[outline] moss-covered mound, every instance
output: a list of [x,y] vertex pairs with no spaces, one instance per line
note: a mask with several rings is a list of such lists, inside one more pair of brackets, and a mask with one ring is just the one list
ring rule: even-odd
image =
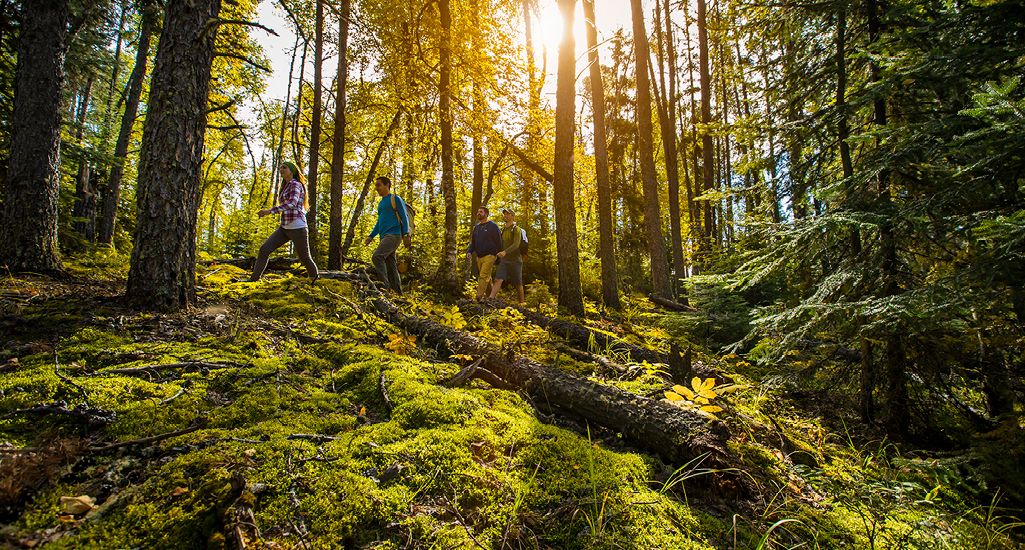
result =
[[[4,344],[0,385],[0,540],[9,547],[88,548],[842,548],[1013,548],[1014,522],[996,499],[991,507],[977,506],[972,485],[985,482],[977,459],[964,454],[927,459],[881,442],[865,443],[779,399],[786,389],[744,378],[742,358],[699,356],[734,374],[737,385],[713,390],[714,412],[734,429],[735,468],[709,467],[705,458],[674,466],[624,446],[616,432],[540,414],[518,394],[478,382],[452,389],[442,384],[472,358],[441,358],[379,319],[350,282],[323,281],[312,287],[298,278],[276,277],[254,285],[230,283],[239,270],[217,267],[202,272],[206,303],[188,314],[156,316],[119,309],[115,287],[86,282],[62,295],[56,283],[8,278],[4,284],[53,296],[37,302],[22,301],[3,321],[11,339]],[[500,344],[514,332],[519,351],[585,376],[597,376],[594,365],[578,363],[555,351],[548,335],[509,311],[468,319],[430,295],[413,295],[404,307]],[[575,320],[611,332],[629,333],[639,345],[666,346],[670,337],[644,314],[621,320],[597,316]],[[645,395],[670,388],[660,365],[641,364],[603,380]],[[680,406],[707,405],[684,395]]]

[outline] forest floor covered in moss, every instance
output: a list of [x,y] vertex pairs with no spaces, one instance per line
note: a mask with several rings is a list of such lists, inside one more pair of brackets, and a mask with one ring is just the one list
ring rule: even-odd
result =
[[[639,361],[607,349],[582,350],[627,367],[625,372],[575,360],[559,350],[560,340],[511,309],[497,307],[481,315],[463,314],[458,304],[421,287],[397,306],[566,372],[684,407],[700,408],[726,422],[732,434],[726,456],[699,455],[683,464],[666,463],[650,449],[634,448],[618,430],[542,412],[521,392],[497,389],[477,379],[452,388],[445,383],[476,357],[444,355],[382,319],[357,283],[272,274],[257,284],[232,283],[244,270],[220,265],[198,268],[199,306],[184,314],[158,315],[124,307],[124,264],[94,259],[69,264],[76,278],[61,280],[22,275],[0,277],[0,543],[5,548],[314,548],[437,549],[605,548],[726,549],[811,548],[1021,548],[1020,475],[1025,438],[1017,422],[1001,424],[990,432],[973,434],[951,427],[964,444],[940,446],[888,438],[881,427],[860,423],[853,402],[821,388],[843,379],[844,367],[827,348],[791,355],[792,365],[767,365],[715,347],[709,335],[746,322],[709,312],[667,312],[639,296],[627,296],[623,312],[604,312],[594,305],[585,318],[561,318],[665,354],[673,343],[693,351],[693,359],[730,377],[730,384],[670,381],[663,365]],[[535,286],[526,301],[532,310],[558,315],[548,290]]]

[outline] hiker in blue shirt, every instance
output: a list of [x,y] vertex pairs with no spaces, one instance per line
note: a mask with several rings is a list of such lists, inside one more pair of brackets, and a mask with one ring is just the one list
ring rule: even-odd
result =
[[390,196],[391,180],[383,176],[375,179],[375,188],[381,199],[377,208],[378,214],[378,219],[374,229],[364,244],[369,246],[375,236],[380,235],[380,241],[372,257],[372,263],[376,268],[387,287],[399,295],[403,295],[401,281],[396,262],[396,251],[405,236],[409,236],[409,221],[407,217],[405,204],[401,197],[395,196],[396,208],[392,207]]
[[476,254],[479,271],[478,286],[476,294],[476,300],[481,301],[487,296],[491,280],[492,270],[497,258],[498,253],[503,250],[501,232],[497,224],[488,219],[489,211],[487,207],[481,206],[477,212],[478,222],[472,231],[470,243],[466,253],[468,259],[472,254]]

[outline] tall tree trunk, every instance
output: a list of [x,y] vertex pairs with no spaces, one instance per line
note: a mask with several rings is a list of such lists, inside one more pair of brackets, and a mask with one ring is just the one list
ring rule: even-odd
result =
[[574,193],[574,175],[575,91],[575,40],[573,34],[575,0],[559,0],[558,5],[563,17],[563,35],[559,46],[556,100],[553,197],[554,203],[559,281],[558,303],[577,316],[584,312],[579,272],[579,260]]
[[341,270],[342,242],[342,197],[344,190],[344,162],[346,122],[346,91],[348,76],[347,53],[350,6],[350,0],[340,0],[339,27],[338,66],[336,80],[336,102],[333,143],[329,233],[329,250],[328,269],[333,270]]
[[[705,0],[697,0],[698,12],[699,78],[701,93],[701,123],[707,125],[711,123],[711,97],[712,93],[709,66],[709,49],[707,33],[707,17]],[[702,136],[702,158],[703,177],[702,194],[709,192],[714,188],[713,139],[707,129]],[[704,214],[703,233],[700,245],[702,270],[709,261],[712,250],[713,222],[712,205],[711,201],[706,199],[703,203]]]
[[103,203],[103,214],[97,243],[103,246],[112,246],[118,205],[120,201],[121,184],[132,131],[136,118],[148,61],[149,50],[157,13],[154,7],[147,3],[140,8],[142,17],[135,65],[129,79],[129,92],[125,102],[125,109],[122,117],[120,130],[115,147],[114,155],[117,160],[111,167]]
[[402,111],[400,110],[395,113],[388,129],[380,144],[369,169],[361,192],[357,199],[349,225],[347,230],[345,239],[341,246],[340,256],[347,256],[354,238],[355,230],[359,217],[363,212],[365,201],[371,187],[376,178],[376,171],[391,136],[397,128],[401,119]]
[[[72,210],[73,229],[91,243],[95,242],[96,191],[93,185],[93,178],[90,163],[84,155],[80,160],[76,178],[76,190],[75,199]],[[75,138],[77,144],[80,148],[84,147],[84,129],[88,112],[94,79],[90,76],[83,91],[76,119],[77,125]]]
[[621,305],[618,293],[618,274],[615,256],[611,190],[606,140],[604,87],[598,53],[594,6],[593,0],[583,0],[587,42],[591,77],[596,175],[603,302],[608,307],[620,309]]
[[[887,405],[886,422],[890,429],[899,434],[907,433],[910,417],[908,409],[908,396],[906,376],[906,365],[907,359],[901,342],[902,327],[898,324],[889,328],[884,340],[885,374]],[[889,179],[889,170],[881,170],[878,175],[879,201],[878,212],[887,219],[880,225],[880,241],[882,257],[882,275],[885,282],[883,291],[886,296],[894,296],[900,292],[899,269],[894,231],[893,212]],[[877,43],[882,31],[877,0],[866,0],[865,4],[870,45]],[[873,102],[874,126],[883,127],[887,125],[886,98],[880,95]],[[874,59],[870,64],[870,81],[877,82],[881,80],[882,69]],[[877,138],[876,147],[882,146]]]
[[[691,21],[688,10],[688,2],[683,2],[684,16],[684,33],[687,45],[687,73],[689,78],[690,104],[690,117],[694,175],[693,188],[689,176],[686,171],[687,161],[684,162],[690,219],[689,233],[692,246],[701,249],[702,229],[701,205],[695,200],[700,193],[702,185],[697,173],[699,162],[698,154],[700,149],[697,137],[698,104],[695,100],[695,88],[694,76],[695,70],[692,53],[693,49],[691,35],[689,30]],[[691,265],[694,274],[699,273],[702,263],[699,259]],[[681,131],[685,128],[681,122]]]
[[[663,106],[659,111],[661,121],[660,125],[665,156],[665,164],[669,198],[670,220],[670,237],[673,260],[673,268],[672,287],[674,296],[681,297],[683,290],[680,282],[684,277],[684,263],[683,258],[679,179],[679,167],[676,134],[676,67],[675,50],[672,43],[672,27],[669,0],[665,4],[665,21],[666,36],[663,41],[661,11],[660,4],[656,1],[656,9],[657,19],[655,23],[659,46],[659,72],[661,88],[664,96]],[[664,77],[664,65],[667,58],[670,69],[668,94]],[[686,296],[678,300],[686,303]]]
[[314,68],[312,117],[309,150],[309,161],[307,181],[309,209],[306,216],[308,227],[310,253],[315,260],[320,258],[320,235],[318,223],[318,178],[320,154],[322,111],[322,86],[323,44],[324,40],[323,25],[324,21],[323,0],[316,0],[315,38],[314,51]]
[[449,0],[439,0],[440,17],[442,30],[442,36],[439,54],[440,73],[439,78],[439,116],[441,135],[441,160],[442,164],[441,187],[445,208],[444,244],[437,279],[439,286],[446,292],[455,293],[459,292],[457,239],[458,219],[456,190],[454,178],[451,97],[451,32],[452,24]]
[[130,7],[132,3],[127,0],[120,0],[121,6],[121,11],[118,26],[115,50],[113,58],[113,66],[108,88],[101,134],[101,147],[104,152],[108,152],[114,108],[114,95],[117,88],[121,69],[121,56],[123,44],[123,38],[125,21]]
[[149,101],[141,148],[137,196],[137,222],[125,297],[135,306],[160,311],[178,311],[195,301],[195,267],[197,215],[201,197],[201,173],[208,105],[208,91],[216,31],[206,26],[219,15],[221,0],[168,0],[163,30],[155,60]]
[[479,83],[475,80],[473,84],[473,108],[475,121],[471,129],[472,137],[472,179],[470,221],[469,227],[473,228],[476,212],[482,206],[484,179],[484,157],[481,131],[477,124],[483,124],[485,104],[479,87]]
[[0,224],[0,255],[8,270],[63,273],[57,238],[59,181],[59,151],[61,131],[61,90],[64,79],[65,41],[68,12],[67,0],[23,0],[21,11],[22,18],[14,88],[14,102],[11,117],[11,130],[3,214]]
[[661,224],[658,188],[653,153],[650,84],[648,78],[648,65],[650,56],[641,0],[631,0],[635,50],[635,61],[637,85],[636,108],[638,149],[644,198],[644,217],[650,257],[651,273],[654,295],[672,299],[673,295]]

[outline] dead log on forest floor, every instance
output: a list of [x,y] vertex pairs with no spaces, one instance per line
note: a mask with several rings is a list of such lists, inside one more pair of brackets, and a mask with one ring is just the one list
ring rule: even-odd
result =
[[685,304],[680,303],[651,293],[648,298],[653,303],[674,311],[679,311],[696,312],[697,309]]
[[668,403],[643,397],[615,387],[602,385],[549,367],[428,319],[406,314],[379,293],[374,293],[373,303],[381,316],[393,324],[420,337],[420,341],[444,354],[466,354],[482,357],[487,370],[523,391],[539,409],[575,417],[622,433],[625,439],[674,463],[680,464],[707,451],[721,457],[728,455],[726,443],[730,436],[729,429],[723,422]]
[[[219,265],[231,265],[243,269],[252,270],[256,259],[255,257],[244,257],[240,258],[227,258],[202,261],[197,262],[198,265],[208,266]],[[291,269],[293,265],[301,263],[298,258],[293,258],[275,257],[268,260],[267,269],[275,271],[287,271]],[[343,263],[352,264],[366,267],[373,268],[372,264],[356,258],[344,257],[342,259]]]
[[564,339],[576,348],[593,353],[592,345],[605,354],[614,353],[625,353],[635,362],[661,363],[669,365],[675,382],[688,385],[690,376],[715,379],[717,384],[732,383],[731,379],[713,367],[700,363],[685,365],[686,359],[681,353],[673,350],[668,354],[663,355],[657,351],[635,345],[600,331],[574,323],[550,317],[523,307],[510,304],[494,299],[490,299],[484,304],[479,304],[468,301],[459,302],[460,311],[475,315],[481,315],[489,311],[508,307],[519,311],[527,321],[546,329]]

